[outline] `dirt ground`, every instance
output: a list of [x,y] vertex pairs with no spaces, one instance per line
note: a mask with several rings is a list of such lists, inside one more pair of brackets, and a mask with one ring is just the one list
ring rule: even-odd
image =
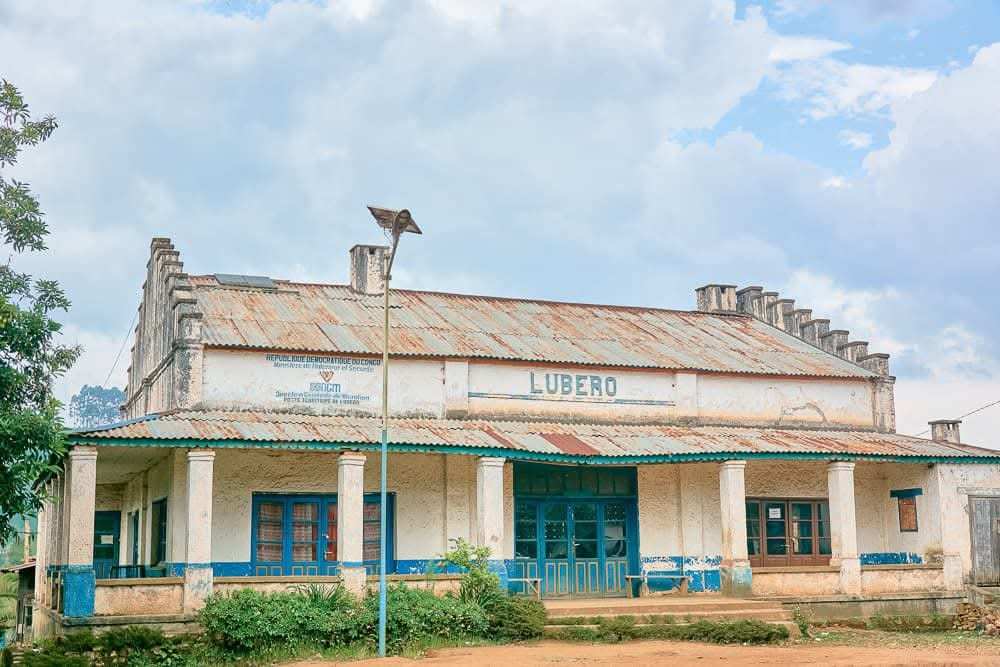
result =
[[707,644],[654,641],[633,642],[618,644],[591,644],[544,641],[539,643],[510,646],[486,646],[432,650],[420,659],[395,658],[350,662],[310,661],[294,663],[294,667],[332,667],[337,664],[352,667],[387,667],[391,666],[428,667],[442,665],[474,665],[478,667],[497,665],[672,665],[686,665],[725,664],[731,667],[762,665],[906,666],[911,667],[947,666],[954,667],[1000,665],[1000,646],[851,646],[801,643],[772,647],[720,646]]

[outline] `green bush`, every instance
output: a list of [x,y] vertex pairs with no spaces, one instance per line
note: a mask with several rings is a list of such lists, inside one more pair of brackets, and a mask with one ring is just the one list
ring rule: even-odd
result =
[[947,631],[952,629],[953,621],[951,617],[938,615],[926,616],[909,615],[897,616],[888,616],[876,615],[869,620],[867,624],[868,629],[898,632],[922,632]]
[[344,621],[357,615],[357,606],[349,596],[332,598],[318,603],[314,595],[295,593],[263,593],[248,589],[242,589],[233,592],[209,596],[198,620],[210,638],[227,649],[244,652],[270,649],[279,646],[293,646],[308,643],[328,646],[342,642],[338,634],[354,623]]
[[485,609],[500,597],[507,596],[501,587],[499,575],[489,569],[490,548],[485,546],[472,546],[462,538],[451,540],[454,544],[453,548],[440,556],[444,562],[462,569],[462,578],[460,584],[459,599],[466,603],[477,604]]
[[599,640],[610,642],[618,642],[635,638],[638,636],[639,628],[637,628],[634,617],[630,616],[618,616],[613,618],[600,618],[598,624],[597,633]]
[[756,620],[739,620],[737,621],[699,621],[686,625],[664,626],[637,629],[636,637],[651,638],[676,639],[690,641],[699,641],[723,644],[764,644],[775,643],[787,640],[789,635],[786,627]]
[[128,626],[123,628],[111,629],[99,635],[96,642],[98,648],[104,653],[125,656],[135,652],[147,651],[164,644],[165,636],[161,630],[142,626]]
[[533,639],[541,637],[546,623],[547,613],[543,604],[539,600],[512,597],[504,595],[497,598],[486,608],[487,617],[489,621],[491,638],[515,641]]
[[[430,591],[409,588],[403,584],[387,588],[386,647],[395,652],[416,641],[435,639],[453,639],[487,637],[490,625],[485,612],[479,605],[465,602],[454,596],[437,596]],[[359,638],[372,642],[377,640],[378,598],[374,592],[364,598],[362,616],[359,629]]]
[[68,656],[60,652],[45,652],[37,653],[26,651],[24,655],[24,667],[89,667],[93,664],[90,659],[82,656]]

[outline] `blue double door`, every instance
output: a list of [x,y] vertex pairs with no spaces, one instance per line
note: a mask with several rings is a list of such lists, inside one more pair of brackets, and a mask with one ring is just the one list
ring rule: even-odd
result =
[[635,501],[631,499],[580,499],[548,500],[522,500],[517,503],[516,532],[515,536],[517,559],[523,577],[540,578],[542,594],[548,597],[567,596],[614,596],[626,594],[630,560],[635,557]]

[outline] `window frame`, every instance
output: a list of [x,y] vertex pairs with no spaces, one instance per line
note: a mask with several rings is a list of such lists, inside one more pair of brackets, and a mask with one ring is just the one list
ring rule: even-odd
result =
[[[909,489],[890,490],[890,497],[896,499],[897,509],[898,528],[901,533],[915,533],[919,532],[919,504],[917,501],[917,497],[922,495],[922,488],[913,488]],[[913,512],[913,528],[904,528],[903,521],[903,501],[912,502]]]
[[[745,521],[747,528],[747,538],[748,558],[752,567],[824,566],[830,564],[831,554],[821,554],[821,540],[830,540],[832,549],[832,538],[830,534],[829,502],[828,498],[776,497],[745,497]],[[782,504],[784,508],[784,537],[786,544],[791,541],[792,524],[797,522],[793,519],[792,506],[796,504],[811,504],[810,520],[812,549],[810,554],[787,553],[783,555],[767,554],[767,520],[765,516],[766,504]],[[757,520],[759,527],[759,536],[751,537],[749,528],[751,519],[749,509],[749,503],[758,503]],[[821,537],[820,524],[825,522],[820,520],[819,506],[825,506],[827,537]],[[759,542],[759,552],[754,555],[749,554],[752,540]]]
[[[336,521],[329,521],[329,510],[337,505],[337,494],[253,492],[252,497],[251,521],[250,560],[251,571],[258,576],[332,576],[338,574],[340,563],[336,532]],[[295,541],[292,526],[292,508],[295,503],[318,503],[316,553],[316,561],[293,561],[293,545]],[[259,561],[257,555],[259,514],[260,506],[269,503],[280,504],[282,508],[282,522],[281,561]],[[387,573],[395,573],[395,493],[387,493],[387,529],[386,533],[387,551]],[[379,505],[380,493],[364,493],[364,506]],[[361,561],[370,573],[377,573],[380,559],[376,558]],[[363,526],[363,556],[365,545],[378,544],[379,539],[365,540]],[[334,559],[328,559],[328,546],[334,544]],[[378,520],[362,519],[365,524],[378,523]]]

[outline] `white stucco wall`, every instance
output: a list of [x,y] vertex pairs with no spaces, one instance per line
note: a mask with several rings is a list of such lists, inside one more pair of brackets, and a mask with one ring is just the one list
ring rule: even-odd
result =
[[[632,422],[695,419],[711,423],[872,427],[872,385],[865,380],[774,378],[631,369],[606,369],[476,361],[397,359],[390,362],[390,411],[397,416],[513,418],[532,417]],[[208,409],[275,409],[314,413],[377,415],[381,409],[381,358],[293,354],[207,349],[204,353],[200,407]]]
[[[337,492],[337,452],[286,452],[271,450],[218,450],[215,458],[212,560],[218,562],[244,562],[250,559],[252,493],[311,493],[332,494]],[[434,558],[447,549],[447,540],[461,537],[471,539],[470,527],[474,525],[475,470],[473,457],[455,456],[446,472],[445,456],[436,454],[399,453],[390,455],[388,473],[388,490],[396,495],[396,558],[401,560]],[[379,454],[367,451],[364,478],[365,491],[371,493],[379,491]]]
[[959,488],[981,489],[985,492],[1000,490],[1000,465],[937,465],[935,470],[939,487],[941,506],[943,548],[945,552],[961,554],[963,575],[968,578],[972,568],[972,555],[969,507],[969,495],[959,492]]
[[867,381],[831,380],[810,380],[774,378],[754,378],[719,375],[698,375],[698,417],[709,422],[732,422],[738,424],[761,421],[775,421],[783,425],[788,424],[871,426],[873,422],[871,386]]
[[638,507],[640,556],[644,559],[680,556],[697,559],[717,558],[721,552],[720,504],[718,464],[705,463],[701,464],[658,464],[638,466]]

